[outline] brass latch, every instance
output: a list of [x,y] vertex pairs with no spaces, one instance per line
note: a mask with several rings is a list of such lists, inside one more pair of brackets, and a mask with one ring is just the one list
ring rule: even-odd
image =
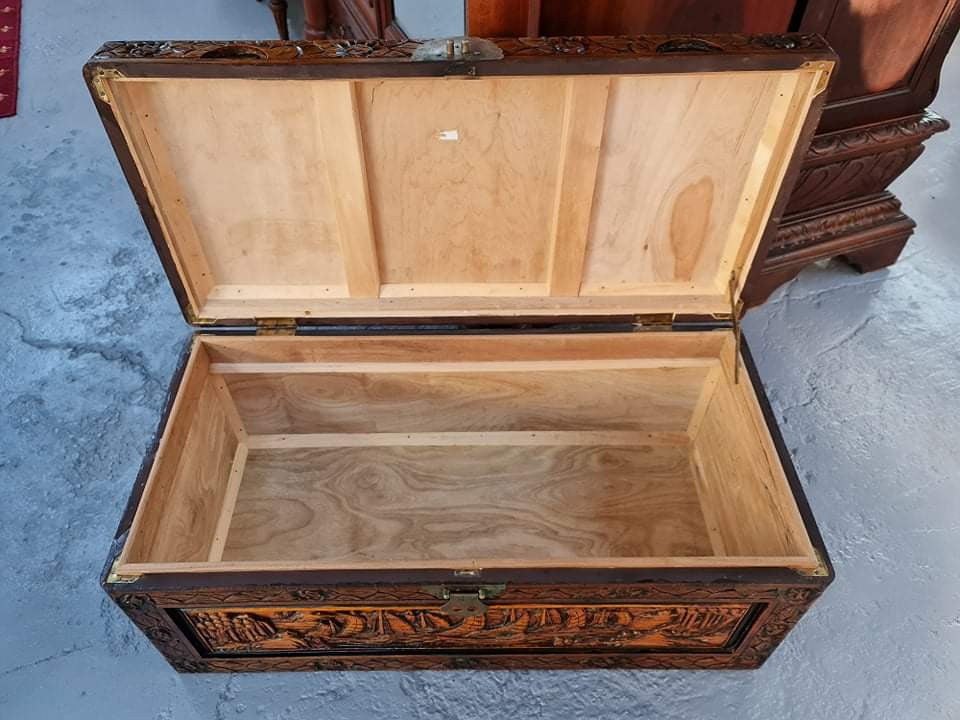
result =
[[446,602],[441,606],[440,610],[453,617],[472,617],[484,615],[488,608],[484,601],[495,597],[503,593],[506,588],[505,583],[495,585],[484,585],[473,588],[448,588],[442,585],[438,586],[423,586],[423,591]]
[[265,319],[256,319],[256,335],[296,335],[297,325],[295,318],[269,318]]
[[731,321],[733,325],[734,343],[734,384],[738,384],[739,380],[740,367],[741,359],[740,355],[741,339],[741,317],[743,310],[743,303],[742,299],[737,298],[738,278],[735,270],[731,272],[728,288],[730,304]]
[[675,318],[674,313],[663,313],[659,314],[635,315],[633,319],[633,331],[640,332],[655,330],[662,330],[672,328]]
[[495,43],[489,40],[477,37],[455,37],[425,41],[413,51],[412,60],[416,62],[425,61],[475,61],[503,59],[503,50]]
[[141,576],[139,575],[123,575],[118,573],[117,569],[119,565],[119,557],[115,559],[105,581],[110,584],[128,584],[133,583],[139,580]]
[[121,79],[125,76],[119,71],[112,68],[99,68],[94,73],[92,79],[92,83],[98,98],[104,102],[110,104],[111,102],[111,97],[106,84],[108,79]]

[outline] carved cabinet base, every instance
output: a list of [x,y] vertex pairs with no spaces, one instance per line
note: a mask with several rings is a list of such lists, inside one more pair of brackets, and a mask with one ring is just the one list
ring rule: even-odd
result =
[[862,272],[873,271],[894,263],[914,230],[916,223],[902,211],[899,200],[885,189],[922,154],[924,142],[933,135],[949,128],[949,122],[932,112],[926,112],[899,119],[815,136],[809,149],[785,214],[765,259],[747,291],[748,302],[753,305],[762,303],[777,287],[791,279],[812,262],[835,257],[842,258]]

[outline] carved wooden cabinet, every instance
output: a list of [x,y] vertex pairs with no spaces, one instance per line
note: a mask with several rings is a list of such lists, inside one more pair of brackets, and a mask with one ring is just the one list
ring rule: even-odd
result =
[[616,0],[466,0],[467,31],[475,36],[615,34],[653,32],[814,32],[822,34],[841,57],[820,126],[780,226],[780,231],[762,264],[762,270],[744,296],[748,303],[760,303],[779,285],[795,276],[806,264],[821,259],[840,255],[865,272],[893,263],[916,226],[887,187],[918,158],[928,137],[949,127],[947,121],[927,108],[935,97],[941,65],[960,27],[960,3],[956,0],[920,0],[912,3],[889,0],[722,0],[659,0],[655,2],[627,2]]
[[833,570],[739,329],[741,296],[776,234],[768,219],[782,213],[820,114],[835,55],[818,36],[667,36],[452,42],[123,42],[104,45],[84,68],[90,90],[188,323],[195,327],[153,448],[134,487],[101,580],[107,592],[179,671],[432,668],[753,668],[763,662],[833,578]]
[[407,38],[404,32],[397,24],[392,0],[304,0],[305,25],[304,36],[309,40],[332,38],[358,39],[381,38],[392,40],[401,40]]

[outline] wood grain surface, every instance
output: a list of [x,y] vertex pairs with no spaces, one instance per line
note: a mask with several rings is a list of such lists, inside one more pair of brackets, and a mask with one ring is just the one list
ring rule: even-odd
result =
[[141,518],[126,556],[127,561],[182,562],[207,560],[228,486],[231,468],[238,441],[220,404],[219,394],[208,375],[196,399],[192,417],[176,428],[183,443],[168,449],[149,502],[141,506]]
[[283,337],[279,336],[201,336],[200,341],[214,363],[299,362],[335,362],[339,363],[386,362],[523,361],[654,358],[675,358],[716,359],[729,333],[715,331],[690,331],[679,333],[668,330],[661,332],[629,333],[595,333],[524,335],[501,334],[481,335],[318,336]]
[[248,434],[371,432],[555,430],[620,430],[671,431],[686,430],[709,367],[667,369],[473,373],[279,374],[223,374]]
[[322,559],[334,562],[495,558],[531,559],[664,555],[711,555],[711,549],[690,470],[687,449],[683,447],[482,446],[478,447],[365,447],[327,449],[251,450],[223,556],[224,561]]

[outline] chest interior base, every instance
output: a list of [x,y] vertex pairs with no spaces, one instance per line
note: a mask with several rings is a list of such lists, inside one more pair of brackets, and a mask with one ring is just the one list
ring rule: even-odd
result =
[[373,337],[197,337],[117,570],[124,572],[298,569],[564,567],[816,567],[817,560],[746,373],[733,383],[733,335],[728,331],[558,335]]

